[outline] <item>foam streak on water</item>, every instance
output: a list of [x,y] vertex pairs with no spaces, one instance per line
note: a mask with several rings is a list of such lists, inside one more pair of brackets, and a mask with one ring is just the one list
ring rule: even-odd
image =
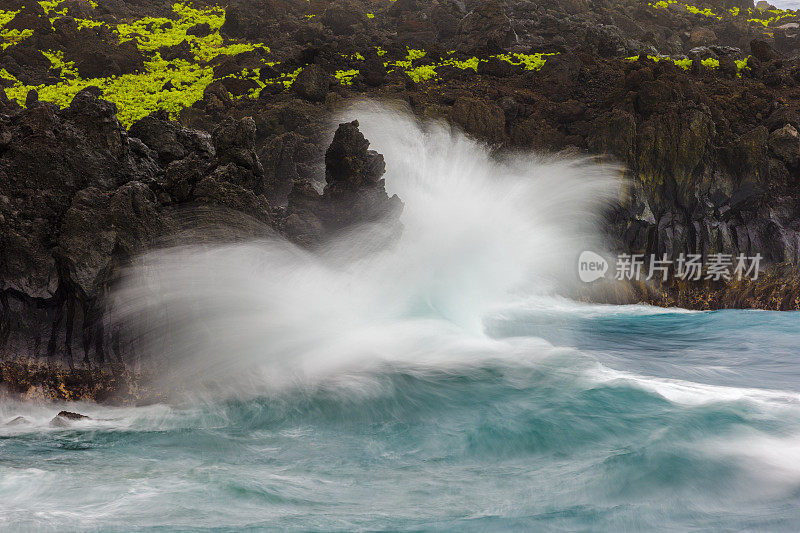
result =
[[381,227],[358,228],[313,254],[278,240],[166,250],[143,257],[116,298],[119,317],[143,335],[144,347],[161,366],[160,386],[176,392],[172,404],[122,409],[82,404],[67,407],[93,417],[66,428],[50,428],[48,419],[65,406],[24,403],[0,404],[0,422],[24,415],[27,424],[0,427],[0,529],[69,531],[193,530],[492,530],[639,531],[734,530],[793,531],[800,530],[800,378],[798,314],[736,311],[702,313],[646,307],[578,304],[557,296],[574,281],[574,260],[583,248],[596,249],[596,211],[615,191],[615,170],[581,162],[520,156],[497,163],[484,147],[434,124],[422,127],[402,115],[364,105],[349,112],[387,161],[387,187],[405,201],[402,236],[388,245]]

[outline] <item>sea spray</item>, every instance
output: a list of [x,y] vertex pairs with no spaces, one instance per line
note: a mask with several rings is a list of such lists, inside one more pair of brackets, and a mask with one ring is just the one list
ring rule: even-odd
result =
[[544,157],[528,154],[495,156],[488,147],[439,122],[420,123],[407,112],[365,102],[347,110],[339,120],[358,119],[371,147],[386,156],[386,190],[398,194],[405,204],[400,235],[387,243],[387,232],[380,223],[351,228],[312,252],[278,238],[213,246],[185,246],[153,252],[140,259],[115,297],[118,320],[141,335],[150,361],[156,363],[161,386],[235,394],[251,394],[347,376],[380,365],[464,364],[470,352],[498,355],[483,331],[483,317],[491,309],[523,295],[547,294],[564,290],[577,281],[572,266],[581,250],[601,246],[597,230],[600,210],[621,186],[618,169],[586,159]]
[[[23,415],[31,424],[0,427],[0,529],[19,531],[242,530],[484,530],[653,531],[721,530],[796,531],[800,528],[798,453],[800,418],[797,314],[737,311],[690,313],[639,306],[591,306],[537,296],[529,305],[519,302],[505,313],[507,337],[496,331],[481,343],[468,342],[466,334],[453,332],[452,353],[445,351],[435,330],[426,365],[389,363],[360,372],[338,370],[313,386],[308,382],[269,391],[258,397],[142,407],[112,407],[89,404],[53,405],[8,402],[0,405],[0,423]],[[67,427],[51,427],[48,420],[63,407],[93,418]],[[589,348],[577,350],[551,333],[567,329]],[[535,335],[549,338],[565,348],[554,349]],[[635,334],[646,336],[647,343],[630,343]],[[742,388],[730,382],[749,378]]]

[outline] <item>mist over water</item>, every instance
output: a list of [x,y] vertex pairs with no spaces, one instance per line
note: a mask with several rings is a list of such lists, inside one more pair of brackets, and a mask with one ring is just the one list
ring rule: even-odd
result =
[[582,161],[518,155],[498,162],[486,148],[437,124],[421,125],[399,112],[364,103],[340,118],[358,118],[365,135],[387,160],[386,188],[405,202],[400,236],[380,224],[352,229],[316,252],[305,251],[279,239],[160,250],[140,259],[115,299],[118,316],[141,333],[146,355],[161,366],[157,386],[175,393],[170,404],[121,409],[79,403],[68,408],[93,417],[66,428],[51,428],[47,422],[62,406],[27,403],[0,404],[0,422],[24,415],[28,424],[0,427],[0,529],[126,531],[159,527],[169,531],[316,530],[446,530],[685,531],[689,529],[783,531],[800,530],[800,375],[798,314],[744,311],[698,312],[647,307],[578,304],[560,296],[576,282],[576,258],[583,249],[602,251],[597,214],[620,187],[617,170]]

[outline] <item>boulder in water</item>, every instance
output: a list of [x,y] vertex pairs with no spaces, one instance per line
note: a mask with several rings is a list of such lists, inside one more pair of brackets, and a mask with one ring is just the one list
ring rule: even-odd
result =
[[50,426],[55,427],[68,427],[71,421],[82,420],[92,420],[88,416],[73,412],[63,410],[56,415],[50,422]]

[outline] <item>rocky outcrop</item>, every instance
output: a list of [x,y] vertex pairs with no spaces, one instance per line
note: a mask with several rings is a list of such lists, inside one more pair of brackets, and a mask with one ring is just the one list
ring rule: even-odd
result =
[[[85,361],[104,362],[115,331],[105,331],[103,300],[124,261],[152,245],[172,227],[174,206],[190,203],[231,207],[270,222],[270,209],[263,195],[263,171],[254,152],[252,119],[222,123],[215,136],[183,129],[157,113],[135,124],[130,135],[117,123],[114,105],[97,98],[97,89],[89,88],[76,95],[71,106],[62,110],[44,103],[2,120],[6,141],[0,155],[0,348],[6,354],[62,355],[72,364],[74,352],[81,352]],[[118,346],[113,350],[115,360],[124,357]]]
[[791,168],[795,168],[800,161],[800,137],[795,127],[790,124],[786,124],[781,128],[772,132],[769,137],[769,147],[773,154]]
[[67,411],[61,411],[49,422],[51,427],[63,428],[68,427],[75,421],[83,421],[92,420],[88,416],[73,412]]
[[[215,224],[220,213],[237,213],[257,221],[256,232],[281,232],[303,244],[316,244],[326,235],[356,224],[395,218],[401,207],[399,198],[387,196],[382,178],[385,168],[383,157],[370,149],[356,122],[340,125],[324,157],[326,185],[321,195],[299,176],[292,154],[300,144],[299,137],[283,136],[284,153],[269,180],[256,150],[257,125],[251,117],[225,119],[209,133],[184,128],[159,111],[133,124],[128,132],[117,123],[115,105],[98,98],[98,89],[91,87],[81,91],[63,111],[44,102],[0,119],[3,144],[0,150],[0,354],[45,357],[73,364],[102,365],[112,362],[130,362],[132,351],[118,325],[106,316],[106,298],[129,260],[168,237],[174,239],[184,227],[183,213],[191,209],[191,226]],[[268,200],[289,192],[277,177],[295,176],[287,209],[282,210]]]
[[382,221],[392,223],[396,221],[402,210],[402,201],[395,195],[389,198],[382,177],[385,171],[385,163],[382,155],[369,149],[369,143],[358,129],[358,121],[340,124],[329,147],[325,154],[326,184],[321,195],[307,182],[296,180],[289,195],[286,222],[286,233],[300,242],[311,244],[320,243],[325,236],[355,225]]
[[320,66],[315,63],[304,68],[298,75],[292,86],[292,90],[300,97],[313,102],[322,102],[327,94],[332,83],[332,77]]
[[0,64],[11,74],[24,83],[32,85],[37,85],[42,84],[52,77],[50,72],[51,64],[45,55],[33,46],[27,45],[12,46],[0,52]]

